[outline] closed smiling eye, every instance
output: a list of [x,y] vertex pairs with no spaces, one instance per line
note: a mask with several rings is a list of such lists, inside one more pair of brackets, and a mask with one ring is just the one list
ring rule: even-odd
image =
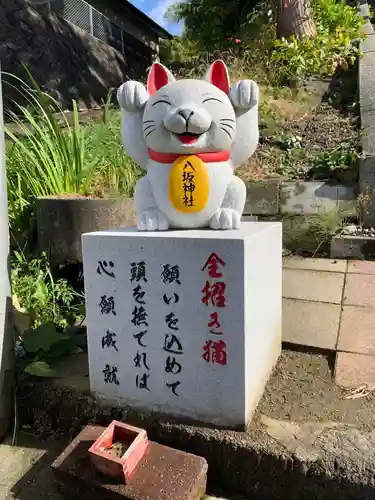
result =
[[212,98],[205,98],[207,99],[203,100],[203,103],[205,103],[209,101],[216,101],[222,103],[224,102],[219,99],[211,97]]
[[171,104],[169,101],[165,100],[159,100],[157,101],[151,105],[154,106],[157,104],[164,103],[168,105],[172,105]]

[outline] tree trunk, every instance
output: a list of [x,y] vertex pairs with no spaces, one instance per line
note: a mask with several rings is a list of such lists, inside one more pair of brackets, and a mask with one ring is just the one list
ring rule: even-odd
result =
[[315,37],[317,33],[315,24],[312,15],[310,0],[273,0],[274,14],[277,27],[277,38],[288,38],[293,35],[296,37]]

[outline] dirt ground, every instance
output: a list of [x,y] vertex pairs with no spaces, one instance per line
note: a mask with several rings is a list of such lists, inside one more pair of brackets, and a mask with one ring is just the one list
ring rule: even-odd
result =
[[[339,160],[335,159],[335,151],[357,151],[359,144],[359,119],[357,105],[357,68],[337,76],[329,80],[310,80],[305,87],[287,96],[283,96],[274,99],[267,95],[267,90],[263,93],[260,110],[260,142],[256,153],[239,171],[239,175],[246,180],[253,181],[269,178],[302,179],[333,178],[347,181],[356,180],[357,172],[355,159],[351,168],[338,166]],[[317,165],[316,161],[325,152],[329,156],[322,159]]]
[[344,399],[347,392],[335,385],[333,380],[334,354],[315,354],[284,349],[281,355],[258,408],[257,413],[265,415],[278,420],[289,420],[295,422],[322,422],[331,421],[353,425],[364,430],[372,430],[375,425],[375,394],[373,393],[366,397],[352,400]]
[[[20,387],[20,425],[28,432],[34,433],[48,442],[76,434],[83,424],[90,422],[106,423],[115,418],[146,428],[152,440],[205,457],[209,464],[209,488],[242,494],[245,499],[271,500],[366,500],[374,497],[375,485],[373,472],[375,467],[374,394],[355,400],[342,399],[347,393],[333,384],[333,354],[298,352],[295,347],[291,350],[284,348],[248,431],[240,432],[192,423],[185,424],[128,408],[115,408],[103,407],[93,402],[88,393],[87,354],[76,354],[61,365],[61,378],[49,383],[37,382]],[[52,499],[35,495],[48,482],[42,476],[35,482],[33,498]],[[22,496],[19,500],[29,500],[30,496]]]

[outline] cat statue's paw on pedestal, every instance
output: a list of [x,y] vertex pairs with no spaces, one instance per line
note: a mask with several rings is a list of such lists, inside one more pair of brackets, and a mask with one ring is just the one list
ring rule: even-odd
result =
[[237,211],[230,208],[220,208],[213,216],[209,223],[209,227],[213,229],[219,229],[223,230],[234,229],[239,229],[241,221],[241,214]]
[[148,174],[137,182],[135,193],[135,202],[138,230],[143,231],[164,231],[171,228],[186,228],[238,229],[246,200],[246,186],[234,173],[254,152],[259,141],[258,116],[259,91],[255,81],[242,80],[230,86],[228,71],[223,61],[215,61],[209,69],[204,80],[186,80],[176,81],[170,71],[159,63],[153,64],[148,77],[147,90],[140,82],[128,81],[118,89],[118,100],[122,110],[122,133],[125,150]]
[[167,217],[163,213],[156,209],[152,209],[150,210],[146,210],[137,215],[137,226],[140,231],[164,231],[169,229],[169,223]]

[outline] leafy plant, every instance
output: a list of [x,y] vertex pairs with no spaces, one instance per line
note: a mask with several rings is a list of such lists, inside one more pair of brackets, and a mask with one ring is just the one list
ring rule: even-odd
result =
[[34,209],[34,201],[36,197],[63,194],[75,194],[101,196],[132,196],[136,182],[141,174],[141,170],[124,151],[121,140],[120,112],[111,110],[113,88],[108,91],[100,121],[95,123],[80,124],[76,102],[73,102],[73,121],[71,125],[66,115],[54,99],[42,91],[29,73],[32,86],[15,77],[8,75],[20,89],[22,99],[25,105],[14,104],[15,111],[9,113],[9,118],[15,123],[7,128],[6,157],[10,230],[12,235],[11,244],[22,248],[29,253],[34,251],[36,240]]
[[110,108],[113,96],[113,91],[115,90],[111,88],[108,92],[105,100],[104,103],[102,118],[102,122],[105,124],[109,123],[108,122],[110,112]]
[[196,66],[202,62],[200,61],[201,55],[197,42],[191,40],[185,36],[182,37],[175,37],[170,40],[163,40],[160,45],[160,59],[173,71],[179,71],[182,67],[186,71],[196,70]]
[[330,151],[324,151],[318,154],[313,160],[313,166],[309,173],[315,179],[329,178],[334,171],[341,170],[349,170],[355,166],[359,155],[355,149],[335,149]]
[[354,64],[359,54],[358,41],[362,37],[361,30],[364,22],[354,6],[347,5],[343,0],[314,0],[312,4],[317,33],[316,38],[297,38],[293,36],[289,40],[283,39],[274,41],[274,48],[271,58],[278,66],[279,77],[282,82],[299,83],[311,75],[317,74],[326,75],[332,75],[339,66],[346,69]]
[[275,173],[284,177],[291,179],[299,177],[302,171],[296,161],[299,157],[304,155],[304,150],[302,150],[302,137],[292,134],[281,133],[272,135],[267,141],[272,145],[283,151],[279,158],[279,162],[275,169]]
[[238,65],[246,68],[241,75],[256,75],[259,82],[259,75],[279,84],[299,84],[312,74],[332,75],[338,67],[347,68],[354,64],[359,52],[357,43],[361,36],[363,20],[353,5],[348,5],[342,0],[313,0],[312,4],[314,17],[318,33],[316,38],[295,38],[276,40],[276,31],[270,16],[270,4],[267,0],[259,2],[241,2],[234,0],[223,2],[219,0],[193,0],[175,3],[169,10],[167,17],[175,21],[183,21],[185,29],[182,38],[167,42],[162,53],[162,60],[174,67],[184,66],[192,71],[199,66],[202,59],[212,59],[206,54],[233,52],[237,57]]
[[304,169],[299,165],[297,160],[305,155],[305,151],[298,147],[292,148],[286,150],[280,159],[279,165],[276,167],[275,172],[280,175],[286,178],[291,179],[299,178],[304,175]]
[[142,176],[142,171],[138,165],[125,153],[121,140],[121,117],[119,112],[112,112],[108,114],[106,123],[100,123],[87,126],[85,130],[86,136],[86,156],[89,162],[96,160],[96,169],[92,176],[89,188],[90,192],[97,196],[111,195],[116,196],[120,195],[132,198],[137,180]]
[[82,316],[82,302],[83,298],[70,287],[66,280],[54,278],[49,263],[45,254],[38,259],[33,259],[28,262],[22,252],[15,251],[12,266],[11,273],[13,301],[19,313],[28,315],[32,327],[36,327],[51,322],[61,329],[65,328],[69,325],[73,324],[76,319]]
[[241,9],[240,0],[228,0],[226,3],[219,0],[191,0],[176,3],[170,7],[167,13],[167,18],[173,21],[183,21],[185,26],[185,33],[190,39],[195,39],[202,49],[210,52],[218,48],[222,43],[222,41],[238,33],[241,23],[245,21],[246,17],[246,11]]
[[341,231],[342,228],[346,223],[345,215],[338,210],[334,210],[324,213],[318,213],[307,217],[303,215],[299,216],[286,216],[283,220],[283,231],[284,247],[298,254],[308,253],[313,256],[324,253],[328,253],[329,249],[329,244],[332,238]]
[[314,0],[312,3],[314,17],[317,27],[320,32],[333,33],[337,29],[342,28],[353,38],[358,37],[360,30],[364,23],[363,18],[358,13],[356,6],[349,4],[342,0]]
[[302,144],[302,137],[291,134],[282,134],[284,133],[273,136],[273,142],[275,142],[281,149],[288,150],[294,148],[301,148]]
[[268,52],[272,45],[275,29],[269,21],[270,4],[268,0],[250,0],[245,2],[238,0],[229,0],[225,2],[218,0],[194,0],[179,2],[171,6],[166,15],[167,19],[184,23],[184,31],[182,36],[162,43],[160,53],[161,61],[173,69],[175,73],[179,74],[184,77],[201,76],[206,70],[209,63],[218,58],[225,59],[233,79],[244,78],[253,78],[259,82],[267,79],[266,73],[272,70],[268,56]]
[[333,75],[338,67],[348,68],[355,63],[357,58],[360,53],[357,43],[359,35],[352,39],[353,34],[346,32],[344,28],[338,28],[332,33],[318,33],[317,38],[303,38],[299,39],[293,36],[288,39],[274,40],[274,50],[271,57],[272,61],[277,64],[278,77],[282,83],[298,84],[303,81],[308,77],[315,74],[326,75]]
[[362,36],[361,31],[364,21],[357,11],[356,7],[347,4],[342,0],[314,0],[312,4],[317,33],[316,38],[300,38],[292,37],[288,40],[275,40],[274,45],[275,49],[272,54],[272,60],[279,65],[280,78],[285,81],[299,82],[311,75],[317,74],[326,75],[332,75],[339,66],[346,69],[354,64],[359,54],[358,42]]
[[19,358],[18,368],[20,372],[39,377],[54,377],[56,373],[52,366],[54,361],[77,350],[78,346],[74,334],[62,334],[56,329],[56,325],[52,322],[41,325],[34,329],[29,329],[25,331],[19,344],[22,349],[22,354]]
[[9,111],[10,118],[16,125],[22,135],[21,137],[8,127],[4,128],[6,135],[14,143],[8,154],[8,190],[11,203],[26,204],[31,198],[70,193],[88,194],[91,179],[97,164],[97,158],[87,158],[85,150],[87,140],[85,131],[80,124],[77,103],[73,100],[73,122],[71,126],[60,105],[50,96],[41,90],[31,76],[33,88],[15,76],[7,75],[17,80],[23,99],[27,101],[28,107],[14,102],[17,112]]

